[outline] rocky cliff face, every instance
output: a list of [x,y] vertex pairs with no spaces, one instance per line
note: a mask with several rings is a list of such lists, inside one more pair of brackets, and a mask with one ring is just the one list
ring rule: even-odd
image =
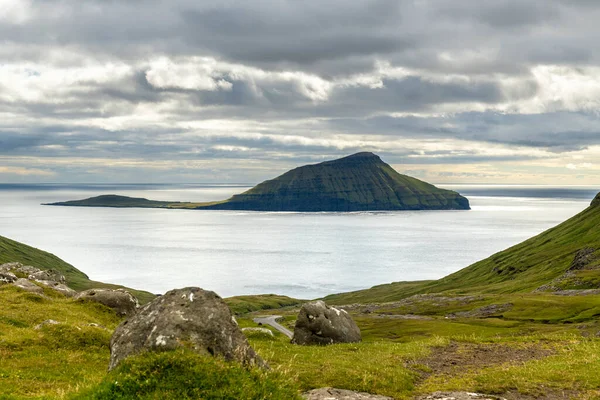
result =
[[600,193],[598,193],[592,201],[591,204],[591,206],[600,206]]
[[469,203],[467,199],[455,192],[441,189],[420,180],[400,174],[373,153],[363,152],[336,160],[296,168],[272,180],[268,180],[241,194],[233,196],[227,202],[206,208],[269,211],[366,211],[389,210],[432,210],[469,209]]

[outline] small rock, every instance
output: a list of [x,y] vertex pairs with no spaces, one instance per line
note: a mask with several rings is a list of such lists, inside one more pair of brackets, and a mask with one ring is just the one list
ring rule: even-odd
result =
[[368,393],[325,387],[327,388],[322,388],[316,389],[303,393],[303,398],[307,400],[393,400],[393,398],[384,396],[370,394]]
[[127,291],[122,289],[118,289],[114,290],[110,289],[91,289],[79,293],[75,298],[78,300],[83,300],[95,302],[102,304],[116,311],[121,316],[130,316],[136,313],[139,307],[139,303],[137,299]]
[[11,283],[15,282],[18,278],[13,273],[9,272],[4,272],[0,271],[0,283]]
[[294,330],[294,335],[292,341],[295,344],[307,345],[314,344],[324,345],[336,343],[346,343],[361,342],[361,331],[347,312],[327,305],[322,300],[304,304],[299,313]]
[[41,294],[43,293],[43,289],[39,286],[26,279],[22,278],[20,278],[11,284],[17,287],[26,291]]
[[95,323],[89,323],[88,326],[92,327],[96,327],[104,330],[108,330],[107,329],[105,326]]
[[43,271],[39,270],[36,272],[29,274],[28,278],[31,280],[40,281],[52,281],[64,284],[66,280],[65,276],[59,273],[58,271],[51,269]]
[[74,297],[77,293],[76,291],[61,283],[54,281],[38,280],[37,282],[52,289],[61,293],[67,297]]
[[116,329],[111,339],[109,370],[114,368],[127,357],[144,351],[159,351],[172,350],[182,347],[191,349],[201,354],[221,356],[228,360],[234,360],[246,365],[256,365],[267,368],[266,363],[256,354],[239,328],[228,306],[216,293],[195,287],[172,290],[142,307],[138,312],[120,324]]
[[242,332],[246,332],[259,333],[264,334],[268,336],[274,337],[274,335],[272,331],[270,329],[257,327],[248,327],[244,328],[241,328]]
[[49,325],[56,325],[60,324],[60,322],[50,319],[48,319],[39,324],[34,327],[35,330],[39,330],[43,328],[44,326]]

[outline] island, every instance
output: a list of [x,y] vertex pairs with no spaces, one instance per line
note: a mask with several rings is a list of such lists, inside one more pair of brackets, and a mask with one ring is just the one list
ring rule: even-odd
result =
[[104,195],[81,200],[68,201],[48,204],[56,206],[165,208],[182,209],[270,211],[319,212],[391,211],[402,210],[470,210],[468,199],[453,191],[438,188],[433,185],[409,176],[400,174],[378,156],[370,152],[362,152],[342,158],[317,164],[302,166],[291,170],[273,179],[261,183],[249,190],[222,201],[206,203],[154,201],[146,199],[114,195]]

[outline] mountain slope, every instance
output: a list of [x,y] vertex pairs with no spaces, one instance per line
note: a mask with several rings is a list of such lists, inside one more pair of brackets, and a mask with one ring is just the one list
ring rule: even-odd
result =
[[571,289],[587,289],[600,288],[600,192],[588,208],[564,222],[538,235],[437,281],[415,282],[400,282],[377,286],[369,289],[337,295],[328,296],[327,300],[333,303],[394,301],[416,294],[445,292],[454,294],[531,292],[536,290],[545,291],[553,291]]
[[441,189],[420,180],[400,174],[373,153],[363,152],[336,160],[296,168],[272,180],[266,181],[239,195],[235,195],[225,203],[215,205],[209,208],[222,209],[238,209],[272,211],[343,211],[469,209],[468,200],[455,192]]
[[280,176],[262,183],[247,191],[220,202],[204,203],[164,202],[113,195],[100,196],[87,199],[55,203],[50,205],[100,207],[184,208],[228,210],[285,211],[317,212],[322,211],[342,212],[357,211],[409,210],[469,210],[468,199],[453,191],[440,189],[430,184],[408,176],[400,174],[373,153],[363,152],[336,160],[296,168]]

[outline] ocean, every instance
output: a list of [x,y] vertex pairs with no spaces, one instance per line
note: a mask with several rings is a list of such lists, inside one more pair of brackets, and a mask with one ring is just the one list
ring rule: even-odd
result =
[[57,185],[0,185],[0,235],[10,238],[53,253],[87,274],[92,279],[160,293],[179,287],[196,286],[215,291],[223,297],[246,294],[275,293],[299,298],[310,299],[336,293],[361,289],[388,282],[440,278],[533,236],[567,219],[587,207],[599,189],[592,187],[505,186],[491,185],[438,185],[459,192],[469,198],[473,210],[466,211],[367,212],[345,213],[281,213],[259,212],[57,207],[44,206],[40,203],[79,199],[108,193],[162,200],[199,201],[219,200],[248,189],[247,185]]

